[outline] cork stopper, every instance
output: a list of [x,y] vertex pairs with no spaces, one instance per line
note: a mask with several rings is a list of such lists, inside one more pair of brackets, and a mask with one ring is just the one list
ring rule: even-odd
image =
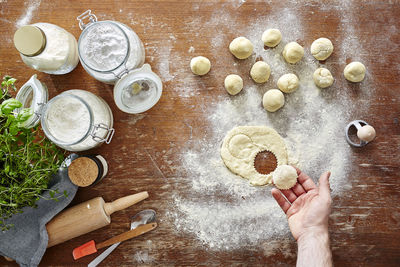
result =
[[43,52],[46,45],[46,37],[42,30],[35,26],[28,25],[20,28],[15,32],[14,37],[14,45],[18,51],[22,54],[26,56],[35,56]]
[[78,186],[82,187],[86,187],[94,183],[97,178],[99,174],[99,168],[95,161],[88,157],[80,157],[76,159],[72,161],[72,162],[68,168],[68,175],[72,183]]

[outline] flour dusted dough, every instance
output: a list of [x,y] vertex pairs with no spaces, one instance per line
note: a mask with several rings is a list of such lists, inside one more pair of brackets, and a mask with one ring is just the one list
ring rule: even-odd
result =
[[272,47],[276,47],[280,42],[282,38],[281,32],[277,29],[267,29],[262,35],[262,40],[265,46]]
[[294,167],[287,165],[281,165],[276,168],[273,174],[273,182],[277,188],[284,190],[292,188],[297,182],[297,177],[298,177],[296,169]]
[[207,74],[210,70],[211,66],[210,60],[207,58],[203,56],[199,56],[192,58],[192,59],[190,63],[190,67],[193,73],[197,75],[203,75]]
[[252,67],[250,73],[250,75],[255,82],[258,83],[263,83],[267,82],[270,76],[271,70],[269,65],[265,62],[261,61],[257,61]]
[[345,67],[344,71],[344,75],[347,80],[353,82],[360,82],[364,79],[366,71],[366,69],[364,65],[360,62],[351,62]]
[[328,69],[324,68],[319,68],[314,72],[313,77],[314,82],[318,87],[322,88],[326,88],[332,85],[334,81],[334,79],[331,73]]
[[304,48],[301,46],[296,42],[291,42],[287,44],[286,45],[282,53],[283,56],[285,60],[289,63],[294,64],[301,60],[304,54]]
[[251,56],[254,47],[250,40],[249,40],[246,38],[241,36],[236,38],[230,43],[229,48],[230,51],[236,58],[241,59],[245,59]]
[[284,141],[280,135],[273,129],[265,126],[240,126],[229,131],[223,141],[220,153],[223,160],[228,169],[246,179],[250,180],[250,183],[254,185],[261,185],[270,184],[272,181],[272,172],[268,174],[262,174],[257,171],[254,166],[254,161],[257,154],[263,151],[268,151],[274,154],[277,160],[277,164],[278,166],[287,164],[288,158],[286,146]]
[[332,54],[333,50],[333,45],[331,41],[329,39],[325,38],[319,38],[312,43],[310,50],[312,55],[318,60],[325,60]]

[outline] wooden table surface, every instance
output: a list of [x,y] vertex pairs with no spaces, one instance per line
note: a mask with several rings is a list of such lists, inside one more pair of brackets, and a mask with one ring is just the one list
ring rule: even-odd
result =
[[[235,36],[246,35],[245,28],[258,17],[276,14],[282,10],[292,10],[303,21],[303,38],[297,41],[308,49],[312,41],[321,36],[328,36],[338,45],[341,41],[343,28],[339,26],[338,19],[342,13],[351,14],[347,19],[352,22],[363,49],[354,48],[354,53],[363,53],[364,62],[373,78],[375,87],[369,101],[369,112],[363,114],[363,119],[374,123],[379,137],[361,151],[354,149],[349,160],[356,166],[367,161],[370,165],[363,168],[355,168],[349,176],[352,186],[350,191],[334,199],[333,212],[336,217],[330,228],[334,266],[400,266],[400,159],[399,155],[400,141],[400,87],[399,83],[400,71],[400,2],[394,1],[301,1],[132,1],[125,0],[103,1],[0,0],[0,71],[2,75],[9,74],[17,78],[19,87],[36,72],[39,79],[46,84],[52,97],[66,90],[76,88],[88,90],[102,97],[109,103],[114,115],[116,134],[110,145],[104,145],[95,150],[106,158],[110,167],[108,177],[97,186],[79,190],[74,200],[74,204],[99,196],[111,200],[133,193],[148,190],[150,198],[135,206],[113,215],[111,225],[52,248],[48,249],[41,262],[42,266],[69,265],[83,265],[91,261],[95,255],[76,261],[72,260],[71,252],[73,248],[91,239],[101,241],[128,229],[130,216],[142,209],[153,208],[158,212],[159,229],[123,244],[104,261],[102,266],[131,265],[189,266],[193,265],[212,266],[220,265],[251,266],[294,266],[296,259],[296,246],[295,242],[271,255],[256,247],[246,247],[229,251],[210,250],[190,234],[178,233],[171,222],[165,217],[166,211],[173,209],[171,195],[178,192],[189,194],[190,184],[179,169],[180,164],[179,153],[187,147],[189,141],[203,138],[208,128],[206,117],[207,104],[217,97],[226,94],[223,88],[226,65],[235,61],[227,49],[228,44]],[[89,76],[80,65],[71,73],[59,76],[38,73],[24,65],[12,43],[12,37],[18,22],[26,18],[25,23],[48,22],[61,26],[78,38],[80,33],[76,17],[87,9],[92,9],[100,20],[111,19],[130,25],[140,37],[146,48],[146,60],[163,79],[164,89],[161,100],[155,107],[141,115],[130,115],[119,111],[113,100],[112,86],[101,83]],[[195,54],[209,57],[213,64],[212,71],[201,79],[192,75],[188,66],[190,60]],[[151,239],[150,262],[140,262],[133,256],[135,252],[148,248]],[[223,39],[219,47],[209,45],[215,34],[221,34],[219,28],[223,26]],[[228,14],[231,19],[218,21],[214,14]],[[363,220],[355,215],[368,211],[368,220]],[[0,258],[0,265],[14,265]],[[336,62],[343,69],[344,62]],[[365,187],[355,186],[361,182]],[[189,50],[192,45],[196,52]],[[245,83],[250,81],[246,76]],[[352,59],[346,58],[347,63]]]

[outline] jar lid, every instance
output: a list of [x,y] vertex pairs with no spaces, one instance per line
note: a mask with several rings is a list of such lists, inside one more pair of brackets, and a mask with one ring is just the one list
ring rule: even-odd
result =
[[21,111],[24,108],[31,108],[34,114],[28,120],[24,122],[23,126],[27,128],[31,128],[35,126],[39,123],[40,119],[40,115],[44,106],[48,101],[48,88],[37,79],[37,75],[35,74],[20,88],[15,98],[22,103],[22,107],[16,110],[17,113]]
[[130,47],[127,35],[119,25],[111,21],[103,21],[99,22],[95,22],[91,23],[85,27],[79,39],[78,45],[78,49],[80,60],[87,66],[95,71],[104,72],[110,72],[116,69],[125,63],[129,55],[129,51]]
[[119,80],[114,87],[114,99],[118,108],[124,112],[134,114],[144,112],[153,107],[160,99],[162,92],[162,81],[151,69],[150,64],[144,64],[141,68],[133,70]]
[[46,37],[44,33],[40,28],[35,26],[27,25],[28,26],[23,26],[16,31],[14,35],[14,45],[18,51],[22,54],[26,56],[35,56],[41,53],[44,49],[46,45]]
[[74,160],[73,160],[68,168],[68,175],[72,183],[78,186],[82,187],[86,187],[93,184],[99,176],[100,172],[98,164],[91,158],[86,156],[81,156]]

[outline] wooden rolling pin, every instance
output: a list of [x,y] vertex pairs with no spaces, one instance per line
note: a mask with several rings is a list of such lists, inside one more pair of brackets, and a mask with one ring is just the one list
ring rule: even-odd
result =
[[50,247],[95,230],[105,226],[111,223],[110,215],[115,212],[124,209],[145,199],[149,196],[147,192],[142,192],[121,198],[109,203],[107,203],[100,197],[95,198],[72,207],[60,213],[51,220],[46,226],[49,238],[48,247]]

